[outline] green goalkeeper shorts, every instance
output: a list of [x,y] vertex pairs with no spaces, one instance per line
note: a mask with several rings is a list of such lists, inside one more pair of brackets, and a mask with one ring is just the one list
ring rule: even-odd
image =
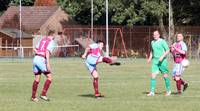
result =
[[152,74],[159,74],[159,70],[162,74],[168,74],[169,73],[167,60],[165,57],[162,62],[158,61],[160,60],[158,59],[153,58],[152,61],[152,65],[151,70]]

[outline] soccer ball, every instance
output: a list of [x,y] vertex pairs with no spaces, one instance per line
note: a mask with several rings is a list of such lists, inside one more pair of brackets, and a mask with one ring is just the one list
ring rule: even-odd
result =
[[187,68],[190,64],[189,60],[185,59],[181,62],[181,63],[183,67]]

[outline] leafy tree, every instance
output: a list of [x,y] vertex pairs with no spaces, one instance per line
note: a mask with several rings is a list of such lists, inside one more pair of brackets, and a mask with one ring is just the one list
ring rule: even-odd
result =
[[157,23],[158,23],[161,30],[162,34],[164,38],[167,38],[167,34],[166,30],[164,26],[164,22],[163,17],[166,17],[168,13],[167,3],[166,2],[168,1],[162,0],[142,0],[141,5],[143,13],[144,13],[151,16],[152,18],[156,19]]
[[[33,6],[35,1],[36,0],[21,0],[22,6]],[[10,0],[10,5],[19,5],[20,4],[20,0]]]
[[[109,23],[111,24],[132,25],[141,22],[141,23],[144,22],[144,17],[140,11],[139,8],[138,1],[140,0],[109,0]],[[58,4],[67,12],[72,15],[73,18],[81,23],[86,24],[90,24],[91,12],[91,0],[58,0]],[[94,15],[94,23],[97,24],[104,25],[105,23],[106,13],[105,4],[105,0],[94,0],[94,7],[93,11]]]
[[200,25],[200,10],[199,12],[200,8],[200,1],[198,0],[173,0],[172,2],[174,14],[174,17],[175,25]]
[[6,10],[10,2],[10,0],[0,0],[0,15]]
[[71,15],[71,17],[77,21],[81,22],[83,24],[89,23],[90,13],[90,0],[58,0],[59,7],[60,5],[65,11]]
[[140,9],[140,4],[139,0],[134,0],[136,1],[130,0],[110,0],[109,9],[111,11],[109,11],[112,17],[111,20],[112,23],[115,24],[129,25],[130,26],[138,23],[142,24],[145,20],[144,15]]

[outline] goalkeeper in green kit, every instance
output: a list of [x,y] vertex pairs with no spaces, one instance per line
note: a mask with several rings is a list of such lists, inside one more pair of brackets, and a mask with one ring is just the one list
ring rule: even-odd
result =
[[165,40],[161,38],[160,39],[160,34],[158,30],[157,30],[153,32],[153,37],[155,39],[151,41],[151,51],[150,55],[148,59],[148,63],[152,62],[151,71],[151,90],[147,96],[154,96],[155,94],[156,81],[156,77],[159,73],[160,72],[162,73],[165,83],[166,87],[166,91],[165,96],[169,96],[171,94],[170,87],[170,80],[168,76],[169,70],[168,71],[167,55],[168,55],[170,51],[168,46]]

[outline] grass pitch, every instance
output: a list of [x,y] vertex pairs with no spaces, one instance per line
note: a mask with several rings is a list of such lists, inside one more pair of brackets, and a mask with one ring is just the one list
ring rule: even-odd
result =
[[[191,65],[185,72],[182,79],[189,81],[189,86],[187,90],[180,96],[172,94],[171,96],[167,97],[164,96],[165,90],[164,80],[160,74],[157,78],[156,92],[157,94],[153,97],[147,97],[146,95],[150,88],[150,65],[146,63],[146,60],[142,59],[124,59],[120,60],[123,64],[120,66],[110,66],[106,64],[98,64],[98,70],[100,77],[100,83],[99,85],[101,94],[102,92],[107,97],[100,99],[95,99],[93,96],[93,92],[92,81],[88,72],[81,59],[53,59],[51,60],[53,68],[53,81],[48,93],[47,94],[51,101],[49,102],[42,101],[41,98],[39,103],[35,103],[30,101],[32,84],[34,76],[32,73],[32,59],[27,59],[25,60],[0,60],[0,111],[198,111],[200,108],[199,100],[200,102],[200,62],[195,61],[191,61]],[[44,80],[44,76],[42,76],[37,95],[39,95],[43,86]],[[173,93],[176,92],[175,82],[171,80],[171,89]],[[172,62],[170,62],[170,72],[172,68]]]

